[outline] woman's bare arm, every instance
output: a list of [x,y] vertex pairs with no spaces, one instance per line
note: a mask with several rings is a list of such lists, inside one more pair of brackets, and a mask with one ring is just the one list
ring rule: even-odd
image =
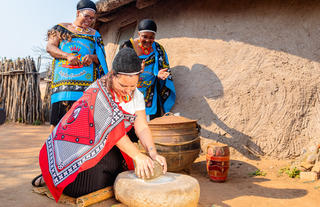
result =
[[135,132],[141,142],[141,143],[145,148],[151,157],[157,153],[152,137],[152,135],[150,129],[146,120],[146,115],[145,110],[140,110],[142,111],[136,111],[137,118],[136,119],[134,124]]
[[137,148],[131,141],[127,135],[126,135],[120,139],[117,143],[116,145],[120,150],[124,152],[134,160],[135,164],[135,172],[138,177],[143,177],[141,178],[148,177],[149,179],[150,175],[154,175],[153,168],[154,168],[153,161],[147,156],[141,153]]
[[68,62],[72,65],[79,65],[81,64],[79,59],[75,56],[69,53],[64,52],[61,50],[59,48],[60,39],[56,36],[52,36],[48,38],[48,42],[46,48],[46,50],[52,57],[62,59],[67,59]]
[[136,111],[137,118],[136,119],[134,124],[135,132],[139,139],[141,143],[149,154],[152,159],[157,160],[162,166],[163,164],[163,173],[166,173],[167,169],[167,166],[166,159],[162,156],[158,154],[152,137],[151,131],[146,120],[146,115],[145,110],[140,110],[142,111]]

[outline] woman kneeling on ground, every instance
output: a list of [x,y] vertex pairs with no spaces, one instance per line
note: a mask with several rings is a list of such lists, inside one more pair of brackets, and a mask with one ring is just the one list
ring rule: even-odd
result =
[[[32,184],[36,186],[41,186],[42,177],[57,202],[62,193],[74,197],[78,197],[98,190],[108,186],[112,186],[117,175],[123,171],[135,169],[135,172],[138,177],[149,177],[153,172],[153,160],[156,160],[163,165],[163,173],[166,173],[167,167],[165,158],[157,153],[146,118],[144,98],[141,92],[136,88],[141,70],[141,61],[132,48],[126,48],[119,51],[113,62],[112,71],[105,76],[95,82],[85,91],[83,96],[78,100],[61,120],[47,140],[41,150],[39,159],[42,176],[38,176],[33,180]],[[132,126],[150,157],[141,153],[126,134],[130,130]]]

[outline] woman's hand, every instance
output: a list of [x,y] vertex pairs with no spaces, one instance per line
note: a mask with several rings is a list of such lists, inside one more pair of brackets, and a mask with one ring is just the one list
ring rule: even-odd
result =
[[150,175],[154,176],[153,167],[154,169],[154,164],[152,160],[152,159],[145,155],[141,153],[140,153],[133,157],[133,158],[135,165],[135,174],[140,178],[150,178]]
[[170,74],[171,73],[167,72],[168,68],[164,68],[166,69],[161,69],[158,73],[158,78],[163,80],[167,79]]
[[154,154],[150,154],[150,156],[152,159],[157,161],[162,165],[163,169],[163,173],[164,175],[167,171],[167,165],[165,157],[162,156],[156,153],[152,153]]
[[67,60],[70,65],[76,66],[80,66],[81,64],[80,59],[79,61],[78,57],[75,56],[71,54],[67,56]]
[[92,56],[90,55],[86,55],[84,56],[82,61],[83,65],[88,66],[92,64],[93,60]]
[[150,129],[146,120],[146,115],[145,110],[140,110],[142,111],[136,111],[137,118],[136,119],[134,123],[135,131],[142,145],[148,153],[151,158],[152,159],[157,161],[162,165],[164,175],[167,171],[167,166],[166,159],[162,156],[158,154],[155,145],[153,141],[152,136]]
[[145,72],[144,71],[145,65],[145,60],[143,60],[141,64],[141,73]]

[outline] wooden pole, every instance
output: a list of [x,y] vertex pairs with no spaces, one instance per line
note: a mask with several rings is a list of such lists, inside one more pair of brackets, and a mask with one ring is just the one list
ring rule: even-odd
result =
[[29,57],[22,59],[19,58],[15,61],[3,59],[0,62],[0,107],[3,107],[7,113],[8,120],[13,121],[19,121],[32,124],[37,120],[41,120],[42,108],[42,103],[40,93],[40,80],[38,71],[40,67],[36,68],[35,63],[33,59]]

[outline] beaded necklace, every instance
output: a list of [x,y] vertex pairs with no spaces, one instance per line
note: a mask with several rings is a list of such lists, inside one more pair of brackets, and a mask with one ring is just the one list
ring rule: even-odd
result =
[[[115,92],[114,90],[110,89],[110,91],[112,95],[112,96],[115,100],[115,96],[116,94],[118,98],[119,96],[121,100],[126,103],[130,102],[132,100],[132,96],[130,95],[122,96]],[[102,78],[99,80],[101,80],[104,87],[107,88],[107,77]]]
[[73,22],[72,25],[77,32],[83,33],[86,32],[84,33],[88,33],[92,30],[89,28],[83,28],[76,26]]
[[132,99],[133,98],[129,95],[125,95],[127,96],[121,96],[122,101],[124,101],[126,103],[130,102]]
[[142,46],[142,42],[141,44],[140,40],[138,40],[138,45],[141,49],[143,54],[145,55],[149,55],[151,51],[152,47],[153,46],[151,46],[147,48]]
[[112,92],[114,99],[116,94],[118,98],[119,96],[119,100],[120,98],[123,102],[127,103],[131,101],[132,100],[132,96],[128,95],[122,96],[115,92],[116,91],[111,90],[111,94]]
[[119,97],[119,102],[120,100],[120,99],[125,103],[127,103],[131,101],[132,100],[132,96],[128,95],[124,96],[122,96],[115,92],[114,97],[116,93],[117,97]]

